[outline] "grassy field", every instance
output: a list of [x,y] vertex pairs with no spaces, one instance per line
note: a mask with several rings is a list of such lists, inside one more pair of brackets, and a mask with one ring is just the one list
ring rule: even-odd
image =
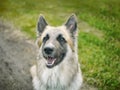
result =
[[[120,88],[120,1],[118,0],[68,0],[48,0],[50,1],[44,0],[33,0],[35,1],[29,0],[4,0],[0,2],[0,18],[4,19],[4,20],[12,22],[15,26],[35,40],[36,36],[35,29],[36,29],[36,25],[39,14],[43,14],[51,25],[60,25],[65,21],[67,17],[71,15],[71,13],[75,13],[77,15],[78,19],[79,29],[81,29],[79,32],[79,42],[78,40],[79,46],[78,44],[79,50],[79,56],[83,73],[85,82],[86,82],[91,85],[95,86],[99,88],[99,90],[119,90]],[[89,24],[90,26],[89,28],[93,27],[97,29],[91,32],[87,31],[86,31],[80,27],[81,20]]]

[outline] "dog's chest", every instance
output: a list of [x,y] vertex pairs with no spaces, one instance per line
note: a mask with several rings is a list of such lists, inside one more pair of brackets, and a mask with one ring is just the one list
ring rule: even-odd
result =
[[65,78],[63,74],[62,76],[62,73],[57,69],[46,69],[46,71],[45,69],[41,75],[41,79],[42,83],[43,84],[48,88],[50,89],[48,90],[51,90],[55,88],[58,88],[58,90],[64,90],[64,89],[67,84],[65,81]]

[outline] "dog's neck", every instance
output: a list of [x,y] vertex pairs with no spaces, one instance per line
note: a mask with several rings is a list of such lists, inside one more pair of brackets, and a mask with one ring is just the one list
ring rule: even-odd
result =
[[[65,84],[70,84],[71,80],[73,79],[75,75],[74,75],[78,70],[78,66],[77,66],[78,64],[76,60],[77,60],[74,52],[70,53],[72,52],[68,52],[68,54],[66,54],[70,56],[67,56],[63,59],[66,59],[64,60],[58,65],[52,68],[47,68],[43,61],[45,60],[38,60],[38,66],[37,64],[38,70],[38,75],[41,80],[41,82],[51,87],[57,87],[55,86],[59,87],[56,85],[62,85],[63,87],[67,85]],[[67,66],[72,66],[70,67]]]

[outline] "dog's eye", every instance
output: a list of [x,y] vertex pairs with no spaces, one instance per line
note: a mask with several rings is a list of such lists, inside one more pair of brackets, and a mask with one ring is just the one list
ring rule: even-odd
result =
[[61,42],[66,42],[65,38],[60,34],[57,38],[58,41]]
[[48,34],[43,38],[43,42],[45,42],[49,39],[49,35]]

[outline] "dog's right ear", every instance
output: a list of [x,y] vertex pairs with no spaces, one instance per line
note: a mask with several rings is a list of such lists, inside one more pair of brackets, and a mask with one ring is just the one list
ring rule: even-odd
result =
[[71,15],[65,24],[65,25],[73,37],[75,36],[77,29],[77,24],[76,15],[74,14],[72,15]]
[[37,28],[37,32],[38,36],[41,36],[42,33],[47,25],[48,25],[46,21],[42,15],[41,14],[38,20]]

